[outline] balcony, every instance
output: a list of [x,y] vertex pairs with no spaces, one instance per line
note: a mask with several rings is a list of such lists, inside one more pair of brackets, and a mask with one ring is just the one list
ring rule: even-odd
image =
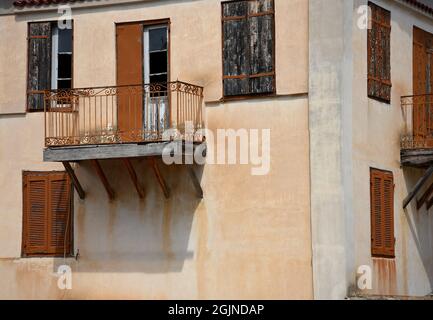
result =
[[[142,194],[137,185],[137,178],[130,159],[137,158],[148,158],[150,164],[166,197],[170,194],[156,162],[165,152],[181,152],[182,156],[191,155],[199,145],[203,151],[205,138],[203,134],[204,125],[203,118],[203,88],[198,86],[179,81],[165,83],[123,86],[114,86],[46,91],[44,95],[44,120],[45,140],[44,161],[53,162],[62,162],[70,176],[80,197],[84,198],[84,193],[70,163],[88,161],[92,163],[110,198],[115,196],[98,160],[118,159],[123,161],[140,195]],[[199,194],[203,193],[191,168],[191,176]],[[186,148],[186,143],[193,148]]]
[[429,167],[433,162],[433,95],[429,94],[424,95],[404,96],[401,99],[401,105],[403,117],[405,122],[404,131],[401,138],[401,162],[403,166],[420,167]]
[[177,81],[163,84],[151,84],[131,86],[116,86],[48,91],[45,95],[45,147],[92,145],[159,142],[167,140],[167,134],[170,135],[169,139],[192,140],[197,141],[197,137],[190,136],[186,130],[188,123],[191,131],[196,132],[203,128],[202,106],[203,102],[203,87]]

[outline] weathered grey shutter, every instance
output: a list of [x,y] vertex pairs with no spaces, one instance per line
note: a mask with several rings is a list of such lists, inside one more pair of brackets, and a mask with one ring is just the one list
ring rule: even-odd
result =
[[257,94],[270,93],[274,92],[274,33],[273,0],[261,0],[257,1],[248,1],[249,8],[248,17],[249,29],[250,81],[250,93]]
[[51,23],[47,22],[30,23],[28,31],[28,70],[27,101],[27,106],[28,110],[43,110],[44,106],[43,91],[51,89]]
[[248,78],[249,68],[247,59],[249,46],[248,37],[248,22],[247,18],[248,6],[244,0],[239,2],[233,2],[223,3],[223,69],[224,75],[223,79],[224,91],[225,96],[241,95],[249,93],[249,82]]
[[232,96],[248,94],[256,94],[273,93],[275,89],[274,43],[274,0],[250,0],[248,1],[236,1],[223,3],[222,8],[223,30],[223,72],[224,96]]

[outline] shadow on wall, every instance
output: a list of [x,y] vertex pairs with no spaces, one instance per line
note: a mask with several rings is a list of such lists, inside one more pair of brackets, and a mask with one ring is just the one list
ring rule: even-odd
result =
[[[201,200],[198,196],[191,179],[186,165],[177,165],[167,166],[158,160],[158,165],[170,191],[170,199],[165,198],[157,179],[146,159],[139,159],[131,161],[146,195],[144,199],[140,199],[124,164],[119,160],[100,161],[101,165],[116,195],[115,199],[110,202],[102,184],[89,162],[79,163],[76,173],[86,192],[86,198],[83,202],[75,193],[74,210],[74,251],[80,250],[78,261],[67,260],[74,272],[114,272],[165,273],[182,271],[185,261],[193,258],[195,241],[190,241],[193,219]],[[195,174],[200,182],[202,178],[203,167],[194,166]],[[62,258],[56,261],[55,268],[64,263]]]
[[[425,204],[419,211],[417,208],[416,199],[414,199],[408,208],[404,211],[406,219],[406,222],[409,228],[411,237],[416,246],[416,248],[423,264],[424,269],[428,277],[430,286],[430,290],[433,290],[433,212],[433,208],[428,211],[427,212]],[[406,185],[408,188],[407,193],[412,188],[425,172],[417,169],[406,168],[403,172]],[[409,251],[410,247],[406,248],[406,255],[407,263],[410,263],[410,255],[414,253]],[[433,182],[430,178],[427,188]],[[425,190],[426,186],[420,193],[419,198]],[[406,243],[409,241],[406,238]]]

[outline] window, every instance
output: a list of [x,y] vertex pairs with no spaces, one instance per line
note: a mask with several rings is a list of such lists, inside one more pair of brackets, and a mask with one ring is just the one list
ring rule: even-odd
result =
[[384,102],[390,103],[391,97],[391,66],[390,62],[391,56],[390,44],[391,26],[391,13],[388,11],[370,2],[368,3],[371,10],[371,29],[368,30],[367,43],[368,41],[368,96],[372,98],[380,100]]
[[394,219],[394,188],[393,175],[391,172],[374,169],[370,169],[370,173],[371,209],[371,250],[373,256],[391,258],[395,257]]
[[72,197],[73,195],[69,178],[67,174],[63,172],[24,172],[23,177],[23,239],[22,248],[23,256],[61,256],[71,254],[72,238]]
[[274,28],[274,0],[244,0],[242,1],[230,1],[222,3],[223,60],[223,90],[224,96],[235,96],[257,94],[268,94],[275,93]]
[[27,109],[30,111],[44,111],[44,90],[57,89],[72,89],[72,29],[59,29],[56,23],[48,22],[38,22],[36,23],[29,23],[28,28],[28,73],[27,96]]
[[72,84],[72,29],[59,29],[54,26],[52,34],[52,60],[51,85],[51,89],[70,89]]
[[148,26],[144,28],[144,69],[145,83],[166,83],[168,79],[168,26],[160,25],[158,26]]

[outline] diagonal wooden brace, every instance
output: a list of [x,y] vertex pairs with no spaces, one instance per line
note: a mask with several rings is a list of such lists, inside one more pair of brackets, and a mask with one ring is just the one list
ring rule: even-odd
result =
[[92,164],[94,167],[96,171],[96,172],[100,179],[105,189],[110,200],[113,200],[115,197],[115,195],[113,190],[110,185],[106,176],[102,169],[102,168],[98,160],[91,160]]
[[82,187],[71,166],[69,162],[62,162],[62,163],[72,182],[80,198],[80,199],[84,200],[85,198],[85,193]]
[[141,187],[137,177],[137,175],[132,164],[130,160],[126,158],[122,159],[122,160],[128,171],[131,179],[133,183],[140,198],[143,199],[145,195],[143,188]]
[[199,181],[196,175],[192,166],[188,168],[188,171],[192,181],[195,189],[196,189],[197,194],[200,199],[203,199],[203,191]]
[[170,197],[170,192],[161,173],[154,157],[152,157],[148,159],[150,165],[151,165],[162,191],[163,191],[165,198],[169,199],[168,198]]

